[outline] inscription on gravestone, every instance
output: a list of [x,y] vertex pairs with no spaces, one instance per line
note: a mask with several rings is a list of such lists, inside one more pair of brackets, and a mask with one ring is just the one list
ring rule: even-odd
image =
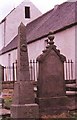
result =
[[27,47],[26,36],[25,25],[24,27],[22,22],[21,25],[21,27],[19,27],[18,34],[18,54],[17,52],[18,56],[17,69],[18,73],[16,74],[18,74],[17,79],[17,81],[25,81],[30,80],[29,70],[29,66],[28,55]]

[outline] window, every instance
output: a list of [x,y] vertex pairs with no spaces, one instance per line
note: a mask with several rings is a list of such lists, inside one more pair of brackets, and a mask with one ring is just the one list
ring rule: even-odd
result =
[[30,18],[30,7],[25,7],[25,18]]

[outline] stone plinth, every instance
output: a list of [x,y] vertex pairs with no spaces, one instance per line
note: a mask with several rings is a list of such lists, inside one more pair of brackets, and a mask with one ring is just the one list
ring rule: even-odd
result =
[[66,105],[68,104],[68,100],[66,96],[60,96],[58,97],[52,97],[48,98],[50,97],[46,98],[47,97],[43,98],[39,98],[37,101],[39,105],[40,113],[40,118],[42,116],[49,115],[60,114],[64,112],[67,112],[68,110],[67,106]]
[[35,104],[35,99],[34,97],[33,84],[29,81],[30,82],[26,81],[22,82],[24,81],[22,81],[20,82],[15,83],[14,89],[13,102],[11,106],[11,116],[13,119],[17,118],[21,119],[20,118],[24,119],[25,118],[30,120],[34,119],[32,120],[35,120],[35,118],[39,118],[39,109],[38,104]]
[[33,87],[33,83],[29,81],[23,81],[25,82],[22,81],[20,82],[15,83],[14,90],[13,100],[13,104],[11,106],[11,117],[14,118],[25,118],[30,119],[28,118],[32,119],[39,118],[39,108],[37,104],[35,104],[35,101]]
[[56,49],[56,46],[55,46],[53,41],[54,37],[50,36],[48,38],[49,43],[45,50],[44,49],[43,54],[40,55],[37,59],[39,63],[39,67],[38,80],[37,86],[38,86],[37,101],[39,105],[40,111],[40,115],[49,115],[53,114],[58,113],[64,110],[64,111],[67,110],[66,105],[67,101],[66,98],[67,100],[66,93],[64,75],[64,65],[63,65],[65,60],[66,60],[65,56],[61,55],[59,50]]
[[23,104],[25,105],[16,104],[18,105],[12,104],[12,109],[11,107],[12,112],[12,116],[10,117],[14,118],[12,117],[17,118],[23,118],[21,119],[26,118],[26,120],[28,119],[32,119],[30,120],[39,118],[39,116],[38,105],[36,104]]

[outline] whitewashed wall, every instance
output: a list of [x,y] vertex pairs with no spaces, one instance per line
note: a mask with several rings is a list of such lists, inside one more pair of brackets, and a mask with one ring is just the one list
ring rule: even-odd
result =
[[39,40],[28,45],[28,49],[29,59],[36,59],[42,52],[43,49],[44,51],[45,45],[45,40],[47,39],[43,39]]
[[8,59],[9,54],[10,54],[10,58],[11,66],[13,62],[14,63],[17,59],[17,50],[13,50],[13,51],[6,53],[0,56],[0,63],[2,66],[6,66],[7,67],[9,63],[7,62],[9,62]]
[[[29,60],[33,60],[34,59],[35,60],[38,56],[39,55],[42,53],[42,49],[43,51],[45,47],[44,42],[44,40],[39,40],[39,41],[31,43],[32,44],[28,44],[28,54]],[[12,51],[11,51],[0,56],[0,64],[4,66],[8,66],[8,57],[10,53],[11,64],[11,66],[13,62],[14,63],[17,59],[17,49],[16,49]]]
[[[58,33],[54,34],[55,38],[54,40],[55,44],[57,47],[57,49],[59,49],[62,55],[63,53],[64,57],[65,55],[68,62],[68,58],[70,61],[70,63],[72,59],[73,65],[72,63],[73,69],[73,79],[77,78],[76,77],[76,76],[75,72],[76,74],[75,68],[76,70],[76,66],[75,51],[75,30],[76,32],[75,27],[71,27],[71,28]],[[42,39],[29,45],[29,53],[30,59],[34,59],[35,58],[36,59],[39,54],[43,52],[41,51],[44,50],[45,46],[45,40],[48,38],[43,38],[45,39]],[[71,68],[70,69],[70,74],[71,74],[72,70],[71,72]],[[71,75],[70,75],[70,80],[72,78]],[[67,78],[69,79],[69,75]],[[70,66],[71,67],[71,63]]]
[[75,75],[77,79],[77,25],[75,28]]
[[71,27],[71,28],[59,33],[55,34],[55,43],[57,46],[57,48],[59,48],[62,54],[63,53],[67,58],[68,59],[73,59],[74,62],[75,60],[75,27]]
[[[61,32],[57,33],[53,36],[55,36],[54,42],[55,40],[55,45],[57,46],[57,50],[58,48],[62,54],[66,56],[67,60],[70,59],[71,61],[71,58],[74,63],[73,65],[73,69],[74,79],[76,75],[75,74],[75,69],[76,65],[75,60],[75,27],[71,27],[71,28]],[[39,55],[43,52],[41,51],[44,50],[45,46],[45,40],[48,38],[44,38],[44,39],[39,40],[30,44],[28,44],[28,51],[29,59],[36,59],[38,56]],[[0,57],[0,63],[5,66],[9,65],[8,64],[8,54],[10,53],[7,53],[1,56]],[[15,51],[10,52],[11,56],[11,63],[15,62],[15,61],[17,58],[17,50],[13,50]],[[1,60],[2,58],[2,62]]]
[[[61,53],[65,55],[68,62],[68,58],[71,62],[72,59],[73,63],[73,78],[76,78],[75,71],[76,64],[75,61],[75,27],[71,27],[71,28],[59,33],[55,34],[55,43],[57,46],[57,47],[61,52]],[[71,75],[71,70],[70,73]]]
[[[4,47],[4,44],[5,46],[12,41],[10,40],[14,40],[12,39],[17,35],[18,31],[18,27],[22,21],[25,25],[28,23],[32,21],[41,15],[41,13],[34,5],[34,4],[25,0],[24,2],[23,2],[10,13],[6,18],[5,22],[3,22],[0,26],[0,43],[5,39],[5,44],[2,43],[3,44],[0,44],[0,49],[1,48]],[[28,19],[29,18],[25,18],[25,6],[29,6],[30,8],[30,18]],[[4,32],[5,30],[5,34]]]
[[4,23],[3,23],[1,24],[0,25],[0,48],[1,50],[4,45]]
[[[20,5],[14,10],[9,14],[6,20],[6,37],[5,35],[6,39],[5,46],[17,35],[18,31],[18,27],[22,21],[25,25],[29,22],[30,22],[35,19],[40,15],[41,15],[40,11],[30,2],[24,2]],[[30,19],[26,18],[25,17],[25,6],[30,6]]]

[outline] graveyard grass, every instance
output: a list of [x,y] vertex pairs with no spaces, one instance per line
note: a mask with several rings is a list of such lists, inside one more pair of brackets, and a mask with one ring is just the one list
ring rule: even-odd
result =
[[[3,96],[4,102],[3,104],[4,108],[9,109],[10,109],[10,107],[12,103],[12,98],[13,90],[9,89],[8,90],[4,89],[3,91],[4,95],[5,93],[8,94]],[[10,94],[10,95],[9,96],[9,94]]]
[[56,119],[61,120],[63,119],[64,120],[68,119],[66,120],[73,119],[77,120],[77,110],[76,112],[74,111],[69,111],[71,112],[63,113],[59,114],[50,116],[51,115],[47,116],[43,116],[42,119],[45,120],[49,120],[53,119],[58,120]]

